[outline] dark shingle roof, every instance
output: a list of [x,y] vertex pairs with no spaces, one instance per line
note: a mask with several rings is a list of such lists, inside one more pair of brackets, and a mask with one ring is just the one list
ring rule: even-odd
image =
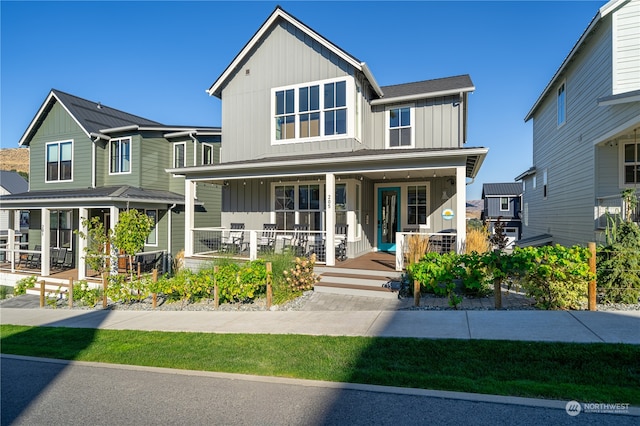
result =
[[391,98],[414,95],[417,94],[425,94],[460,89],[467,89],[473,87],[473,84],[469,75],[459,75],[461,76],[456,76],[402,84],[381,87],[385,98]]
[[63,190],[49,190],[31,191],[18,194],[1,196],[0,200],[4,202],[21,200],[27,202],[35,202],[47,200],[67,200],[71,201],[81,199],[88,199],[118,201],[138,200],[159,203],[171,203],[184,204],[184,196],[179,194],[167,191],[145,189],[128,186],[109,186],[103,187]]
[[115,109],[101,104],[102,103],[87,100],[58,90],[53,89],[52,92],[75,118],[88,133],[98,133],[100,129],[113,128],[134,125],[140,125],[144,126],[155,125],[162,125],[161,123]]
[[21,176],[17,172],[11,171],[0,171],[0,186],[4,188],[8,193],[13,194],[20,193],[28,191],[28,182]]
[[516,196],[522,193],[522,183],[488,183],[483,185],[483,198],[486,196]]

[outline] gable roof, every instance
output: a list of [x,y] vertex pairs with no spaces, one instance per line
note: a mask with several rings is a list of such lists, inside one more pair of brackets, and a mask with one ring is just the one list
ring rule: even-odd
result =
[[457,76],[434,79],[395,85],[383,86],[382,90],[384,94],[384,98],[370,101],[372,105],[392,102],[413,100],[428,97],[436,97],[457,94],[464,92],[471,92],[476,89],[469,75],[466,74]]
[[518,183],[488,183],[483,185],[482,198],[485,198],[487,196],[520,196],[522,193],[522,184]]
[[251,51],[268,32],[269,29],[273,26],[281,19],[286,21],[293,25],[308,36],[364,74],[374,90],[379,96],[383,96],[383,92],[373,76],[365,62],[360,61],[352,55],[343,50],[285,11],[278,5],[272,13],[236,56],[219,77],[206,92],[211,96],[221,97],[222,88]]
[[103,105],[99,102],[90,101],[52,88],[49,94],[22,137],[19,142],[19,146],[29,145],[30,141],[52,107],[57,102],[65,109],[82,129],[88,137],[101,131],[99,129],[124,127],[134,125],[161,125],[161,123],[128,113]]
[[0,186],[6,190],[10,194],[15,194],[24,192],[28,191],[28,183],[21,175],[16,172],[12,171],[6,171],[0,170]]
[[562,63],[525,117],[524,121],[526,122],[530,120],[535,112],[556,82],[560,78],[564,71],[571,62],[591,33],[596,30],[598,22],[606,16],[630,0],[611,0],[600,8],[590,23]]

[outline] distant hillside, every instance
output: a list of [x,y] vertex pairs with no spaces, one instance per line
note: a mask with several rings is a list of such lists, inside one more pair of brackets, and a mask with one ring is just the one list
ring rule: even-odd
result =
[[0,170],[13,171],[28,173],[29,171],[29,148],[7,148],[5,149],[0,149]]
[[480,219],[483,208],[483,200],[467,200],[466,207],[466,219]]

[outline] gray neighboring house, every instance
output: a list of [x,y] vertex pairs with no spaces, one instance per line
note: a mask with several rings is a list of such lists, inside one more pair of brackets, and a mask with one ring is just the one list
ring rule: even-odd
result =
[[495,234],[495,225],[499,220],[504,226],[504,232],[508,240],[507,248],[513,248],[514,244],[520,239],[521,233],[521,227],[522,185],[518,183],[488,183],[483,185],[482,195],[483,205],[483,210],[481,218],[487,225],[488,230],[491,234]]
[[[523,235],[519,245],[538,245],[556,243],[568,246],[576,244],[585,245],[591,241],[603,242],[607,214],[622,215],[624,211],[620,195],[624,189],[640,189],[640,64],[640,0],[613,0],[602,6],[572,49],[563,61],[526,116],[525,121],[533,120],[533,166],[514,179],[522,182],[523,196]],[[637,212],[632,219],[638,221]]]
[[[298,225],[314,232],[316,247],[334,239],[337,224],[347,224],[346,257],[353,258],[374,251],[401,252],[403,232],[439,233],[446,230],[456,235],[454,247],[462,247],[466,233],[466,184],[476,176],[489,149],[479,147],[466,147],[468,96],[475,88],[469,76],[465,75],[380,87],[367,65],[325,38],[278,6],[207,91],[222,101],[222,147],[220,165],[174,168],[168,172],[186,176],[185,257],[204,255],[215,245],[214,229],[197,228],[192,222],[194,183],[222,184],[222,226],[228,228],[234,223],[244,224],[251,259],[256,256],[255,232],[263,229],[264,224],[275,224],[283,234]],[[326,265],[335,263],[333,243],[316,249],[326,254]]]

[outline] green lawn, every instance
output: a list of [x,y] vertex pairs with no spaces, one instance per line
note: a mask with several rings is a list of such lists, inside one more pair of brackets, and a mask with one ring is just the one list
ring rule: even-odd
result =
[[584,344],[465,340],[434,340],[403,338],[335,337],[322,336],[185,333],[105,330],[1,325],[0,330],[1,353],[75,360],[286,377],[419,388],[608,403],[619,402],[640,405],[640,346],[619,344]]

